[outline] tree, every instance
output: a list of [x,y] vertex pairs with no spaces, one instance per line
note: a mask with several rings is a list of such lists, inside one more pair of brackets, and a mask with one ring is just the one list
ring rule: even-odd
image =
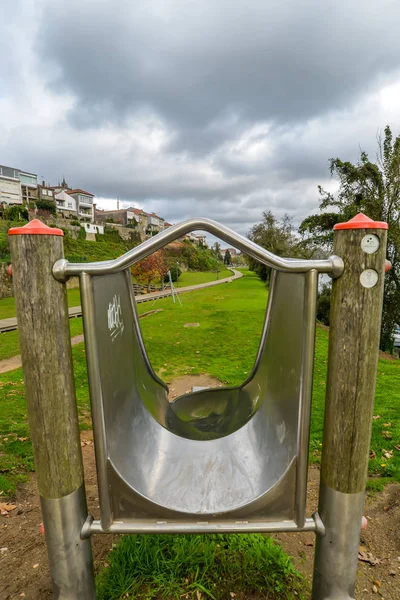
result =
[[169,267],[167,258],[163,250],[159,250],[131,267],[131,271],[138,283],[142,284],[147,286],[147,291],[150,292],[150,286],[153,281],[160,280],[163,282],[168,271]]
[[[271,211],[263,212],[263,220],[257,225],[253,226],[248,235],[251,240],[273,253],[281,257],[298,258],[311,258],[315,253],[314,245],[307,240],[301,240],[295,233],[292,223],[292,219],[286,214],[280,219],[277,219]],[[256,272],[262,281],[269,282],[270,274],[270,268],[263,264],[247,256],[250,269]]]
[[[382,350],[392,350],[394,329],[400,322],[400,196],[400,135],[394,139],[390,127],[386,126],[383,134],[378,135],[377,141],[378,145],[376,162],[371,162],[366,152],[361,151],[357,165],[334,158],[330,159],[330,173],[338,177],[339,187],[336,195],[319,187],[321,213],[309,217],[302,222],[300,231],[305,239],[313,237],[327,249],[332,250],[332,229],[335,223],[347,221],[360,212],[377,221],[386,221],[389,226],[387,255],[392,264],[392,268],[385,277],[382,323],[380,346]],[[328,213],[327,209],[335,209]]]
[[213,252],[217,259],[217,260],[222,261],[223,259],[222,255],[221,254],[221,247],[219,242],[215,242],[214,246],[212,248]]
[[318,292],[317,299],[317,312],[316,317],[318,321],[325,325],[329,326],[330,322],[330,310],[331,288],[331,283],[324,283],[321,288]]
[[228,249],[225,253],[224,260],[224,264],[229,265],[231,264],[231,255]]

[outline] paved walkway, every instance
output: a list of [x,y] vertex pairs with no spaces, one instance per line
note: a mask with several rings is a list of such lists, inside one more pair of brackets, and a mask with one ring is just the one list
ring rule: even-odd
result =
[[[210,287],[224,283],[230,282],[243,276],[241,272],[232,269],[234,273],[232,277],[196,285],[194,286],[187,286],[182,288],[178,288],[178,292],[188,292]],[[19,355],[6,359],[0,361],[0,374],[3,373],[14,370],[22,366],[21,360],[21,356]],[[171,295],[171,290],[166,290],[163,292],[157,292],[136,297],[136,303],[144,302],[156,299],[159,297],[166,297]],[[14,326],[10,329],[0,329],[1,332],[9,331],[17,328],[17,319],[7,319],[0,321],[0,326],[5,323],[6,328],[8,322],[12,321]],[[70,318],[81,316],[81,307],[74,307],[69,309]],[[75,345],[84,341],[84,337],[82,334],[71,338],[71,345]],[[159,312],[159,310],[153,310],[138,316],[141,318]]]
[[[242,273],[232,268],[234,275],[231,277],[195,285],[175,289],[179,294],[213,286],[232,281],[243,276]],[[171,296],[172,294],[171,289],[167,289],[160,292],[151,292],[153,293],[139,295],[135,297],[137,303],[147,302],[158,298]],[[1,333],[18,329],[17,319],[17,317],[0,320],[0,333]],[[80,306],[69,308],[69,318],[79,317],[83,314]]]

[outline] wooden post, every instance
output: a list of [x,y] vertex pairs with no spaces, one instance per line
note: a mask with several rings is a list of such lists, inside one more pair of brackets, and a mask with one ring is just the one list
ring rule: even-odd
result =
[[73,372],[66,285],[55,280],[52,274],[53,264],[63,256],[63,230],[48,227],[36,219],[25,226],[9,230],[14,285],[19,335],[29,421],[38,484],[55,598],[60,600],[95,599],[93,564],[90,540],[80,540],[80,531],[87,517],[87,510]]
[[361,213],[348,222],[336,225],[334,233],[334,253],[344,260],[344,271],[341,277],[333,281],[332,288],[328,365],[321,473],[319,513],[326,528],[326,535],[317,537],[312,600],[348,600],[354,597],[360,531],[367,475],[378,357],[386,254],[387,224],[373,221]]

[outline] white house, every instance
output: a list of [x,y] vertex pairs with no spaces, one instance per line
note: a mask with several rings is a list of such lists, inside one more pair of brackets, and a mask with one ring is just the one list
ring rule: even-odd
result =
[[66,193],[65,191],[61,191],[55,195],[57,210],[67,215],[76,215],[77,211],[76,201],[75,198]]
[[94,195],[90,193],[80,189],[76,189],[72,190],[67,190],[67,194],[75,198],[76,203],[77,217],[88,219],[92,224],[94,220],[94,212],[93,201]]
[[0,175],[0,203],[11,205],[22,205],[22,201],[21,184],[18,178],[11,177],[5,176]]
[[85,223],[81,223],[81,227],[85,228],[86,233],[103,234],[104,234],[104,226],[86,222]]

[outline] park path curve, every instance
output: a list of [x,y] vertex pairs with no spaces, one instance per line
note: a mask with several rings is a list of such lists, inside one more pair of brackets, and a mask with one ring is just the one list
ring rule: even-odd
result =
[[[232,269],[234,275],[231,277],[195,285],[175,289],[179,294],[198,290],[229,282],[240,278],[244,275],[239,271]],[[14,370],[22,366],[21,360],[21,356],[18,355],[7,359],[0,360],[0,374]],[[171,290],[165,290],[163,291],[140,295],[135,297],[137,303],[144,302],[164,297],[172,296]],[[17,329],[17,318],[0,320],[0,333],[4,333],[8,331]],[[82,315],[81,306],[69,308],[70,317],[79,317]],[[71,338],[71,345],[75,345],[79,343],[83,342],[84,338],[82,334]],[[2,324],[6,327],[2,330]],[[149,311],[153,313],[158,311]]]

